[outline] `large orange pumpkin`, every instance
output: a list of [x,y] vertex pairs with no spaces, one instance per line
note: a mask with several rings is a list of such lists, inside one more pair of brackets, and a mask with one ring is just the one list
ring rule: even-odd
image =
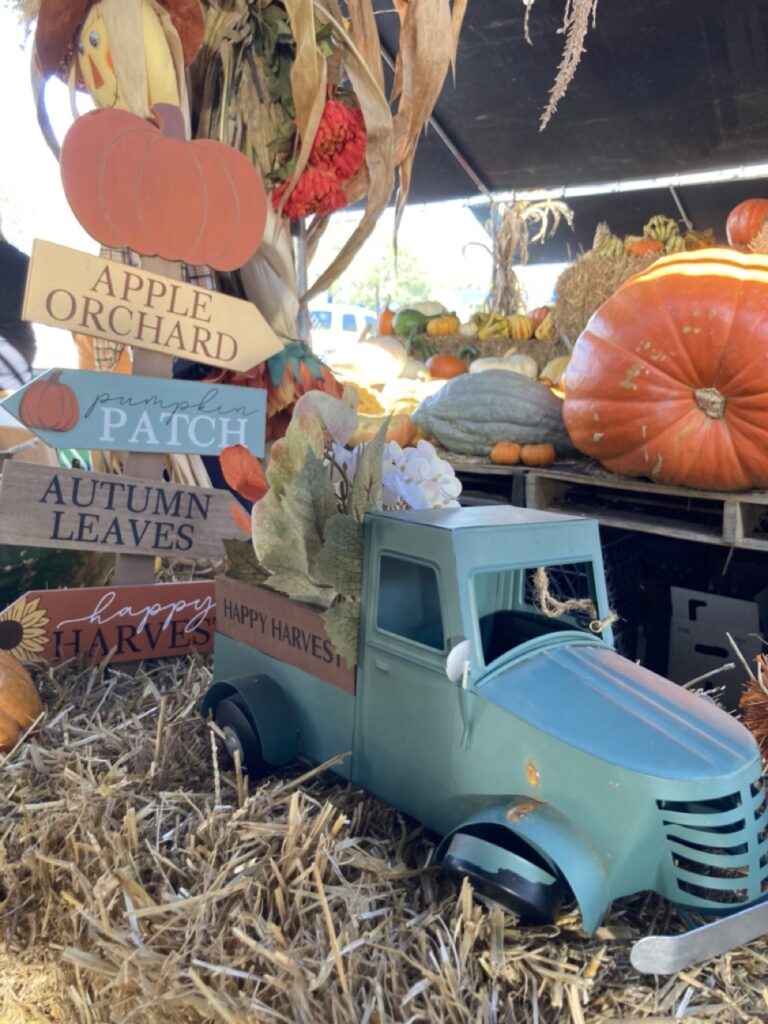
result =
[[731,210],[726,221],[726,233],[729,244],[733,246],[747,246],[756,236],[762,228],[768,215],[768,199],[753,198],[743,201]]
[[42,712],[42,704],[34,684],[27,670],[6,651],[0,650],[0,751],[8,751],[15,745],[22,729],[29,727]]
[[159,125],[127,112],[115,109],[94,110],[78,118],[67,133],[61,151],[61,173],[66,196],[81,225],[99,242],[110,247],[127,247],[145,255],[158,255],[169,260],[183,260],[191,264],[207,264],[219,270],[234,270],[249,260],[261,240],[266,222],[267,199],[260,177],[253,165],[234,148],[212,140],[186,141],[181,110],[169,104],[157,104],[152,108]]
[[656,481],[708,489],[733,490],[768,488],[768,257],[711,248],[664,257],[623,284],[594,314],[577,341],[565,377],[564,419],[573,444],[614,472],[630,476],[646,476]]

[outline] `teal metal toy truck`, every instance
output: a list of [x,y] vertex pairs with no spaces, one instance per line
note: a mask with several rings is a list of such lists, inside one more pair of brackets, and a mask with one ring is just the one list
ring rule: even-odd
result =
[[[707,697],[693,694],[625,659],[613,649],[598,527],[589,519],[504,506],[371,514],[366,520],[358,663],[354,671],[336,655],[317,612],[266,590],[223,579],[218,590],[214,683],[203,702],[249,771],[255,774],[302,756],[318,763],[348,753],[334,771],[422,822],[439,837],[435,862],[470,878],[476,890],[514,909],[525,923],[552,920],[564,899],[576,898],[586,931],[594,931],[613,899],[651,889],[683,908],[711,915],[738,914],[707,926],[703,955],[768,929],[764,898],[768,892],[768,817],[759,752],[751,734]],[[632,954],[638,969],[661,973],[702,954],[691,946],[693,931],[669,945]],[[564,614],[543,614],[539,568],[544,566],[549,596]]]

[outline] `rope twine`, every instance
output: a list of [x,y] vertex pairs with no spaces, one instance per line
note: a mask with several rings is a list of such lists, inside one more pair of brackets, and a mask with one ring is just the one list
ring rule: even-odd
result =
[[610,610],[607,616],[601,620],[597,616],[597,610],[591,598],[569,598],[563,601],[559,601],[550,593],[548,576],[545,568],[541,566],[534,571],[533,583],[536,605],[539,611],[548,618],[558,618],[570,612],[586,612],[593,616],[588,627],[592,633],[598,634],[618,620],[619,616],[614,610]]

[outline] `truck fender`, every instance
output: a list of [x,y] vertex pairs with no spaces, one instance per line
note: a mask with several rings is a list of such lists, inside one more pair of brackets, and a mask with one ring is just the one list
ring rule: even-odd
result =
[[205,718],[221,700],[235,696],[241,699],[258,735],[264,761],[273,766],[286,764],[295,758],[299,751],[298,733],[294,713],[289,700],[285,693],[270,676],[261,675],[245,677],[229,681],[217,681],[206,692],[201,705],[201,713]]
[[590,933],[597,928],[610,902],[604,869],[594,850],[570,820],[549,805],[521,796],[504,804],[487,807],[468,818],[443,837],[435,853],[435,861],[439,863],[456,833],[471,833],[482,835],[484,830],[491,834],[501,827],[522,840],[533,850],[557,869],[568,884],[579,906],[584,930]]

